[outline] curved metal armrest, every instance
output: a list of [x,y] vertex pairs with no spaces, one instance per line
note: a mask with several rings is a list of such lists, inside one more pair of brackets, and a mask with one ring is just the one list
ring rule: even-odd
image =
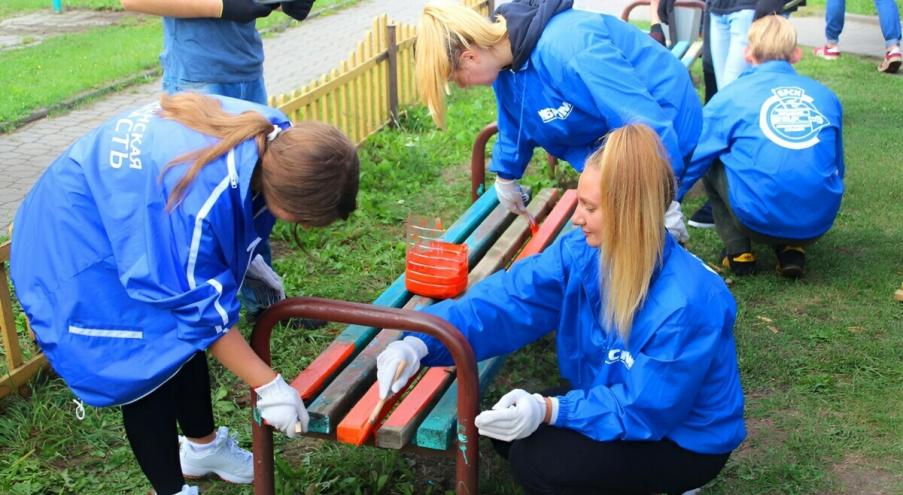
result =
[[628,22],[631,13],[636,7],[641,6],[647,6],[651,5],[650,0],[637,0],[627,5],[622,11],[620,17],[622,21]]
[[485,180],[486,146],[490,138],[498,132],[498,127],[497,122],[492,122],[483,128],[478,134],[473,145],[471,157],[471,196],[472,202],[476,201],[480,194],[480,187],[484,185]]
[[[634,8],[641,6],[647,6],[651,5],[650,0],[635,0],[635,1],[626,6],[622,11],[620,18],[625,22],[629,21],[629,17]],[[674,6],[679,7],[695,8],[705,12],[705,2],[698,0],[676,0]]]
[[[459,385],[458,400],[458,434],[459,444],[456,473],[459,485],[463,479],[466,486],[475,490],[477,486],[477,459],[473,453],[477,451],[477,431],[474,425],[474,419],[478,411],[479,389],[475,356],[469,343],[461,333],[449,323],[435,316],[415,311],[351,302],[309,297],[287,298],[273,305],[260,316],[251,334],[251,347],[268,365],[272,361],[269,343],[273,328],[278,322],[294,317],[300,317],[382,328],[403,329],[423,333],[436,338],[447,347],[453,359]],[[270,429],[261,427],[255,423],[252,427],[254,432],[255,452],[255,493],[272,493],[269,488],[273,486],[272,459],[272,438]],[[256,394],[252,394],[252,407],[256,407]],[[257,455],[268,453],[269,462]],[[470,451],[470,458],[461,454]]]

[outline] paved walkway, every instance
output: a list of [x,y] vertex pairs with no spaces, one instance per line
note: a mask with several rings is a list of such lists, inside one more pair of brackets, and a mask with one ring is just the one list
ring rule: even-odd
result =
[[[274,95],[288,92],[332,69],[352,51],[377,16],[386,13],[394,20],[415,24],[426,0],[365,0],[360,4],[336,13],[304,21],[300,26],[264,39],[265,55],[264,73],[269,94]],[[46,167],[74,141],[112,116],[130,109],[157,97],[160,93],[160,80],[130,88],[61,116],[42,119],[8,134],[0,134],[0,174],[3,184],[0,194],[0,225],[4,232],[14,216],[20,202]]]
[[[394,20],[411,23],[416,22],[425,0],[364,0],[361,4],[334,14],[307,20],[300,26],[264,40],[266,58],[264,70],[269,93],[275,95],[288,92],[328,71],[347,56],[377,16],[386,12]],[[43,119],[8,134],[0,134],[0,175],[5,183],[0,193],[0,227],[4,228],[11,221],[21,200],[47,166],[72,142],[110,117],[154,98],[159,94],[160,82],[154,82],[128,89],[61,116]],[[881,56],[883,44],[876,21],[866,17],[848,16],[841,44],[845,52]],[[793,17],[802,44],[815,45],[822,43],[824,20],[820,17]],[[629,0],[575,0],[576,7],[618,15]],[[631,18],[642,19],[647,15],[640,7]]]

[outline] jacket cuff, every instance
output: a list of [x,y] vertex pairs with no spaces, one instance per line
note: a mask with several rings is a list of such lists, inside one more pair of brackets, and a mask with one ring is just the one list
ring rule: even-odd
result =
[[567,395],[561,395],[563,396],[552,397],[553,403],[553,412],[551,424],[558,426],[567,426],[569,418],[573,415],[575,405],[573,400],[569,399]]

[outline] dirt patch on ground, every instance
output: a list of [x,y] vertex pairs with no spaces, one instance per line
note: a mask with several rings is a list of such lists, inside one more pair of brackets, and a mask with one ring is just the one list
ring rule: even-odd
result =
[[119,24],[128,19],[134,19],[142,16],[131,13],[119,11],[87,10],[67,10],[59,15],[49,11],[42,11],[0,20],[0,50],[3,50],[38,44],[48,38],[62,34],[85,31],[94,28]]
[[833,466],[832,471],[837,480],[835,493],[842,494],[857,494],[886,495],[899,494],[903,488],[903,474],[890,472],[875,468],[875,463],[859,454],[855,453],[850,453],[840,462]]

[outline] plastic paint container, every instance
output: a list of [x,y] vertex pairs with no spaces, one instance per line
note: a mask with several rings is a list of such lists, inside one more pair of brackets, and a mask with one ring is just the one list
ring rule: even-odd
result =
[[441,240],[444,231],[438,218],[432,221],[414,217],[409,219],[407,231],[405,284],[408,291],[418,295],[435,299],[452,298],[462,293],[467,288],[468,276],[468,249],[466,244],[456,244]]

